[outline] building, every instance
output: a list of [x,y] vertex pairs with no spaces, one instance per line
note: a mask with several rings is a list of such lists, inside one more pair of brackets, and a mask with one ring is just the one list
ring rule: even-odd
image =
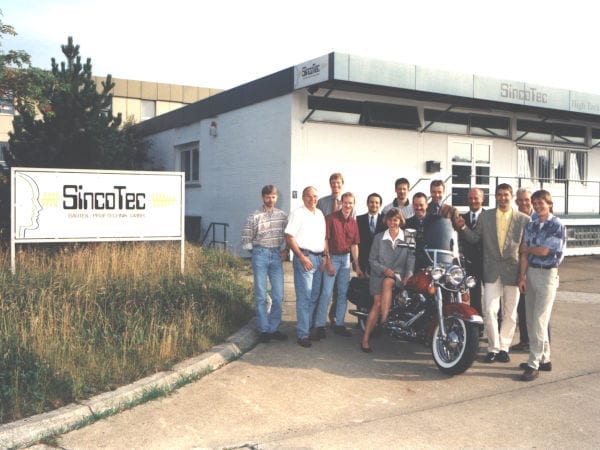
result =
[[[308,185],[316,186],[321,196],[329,193],[328,178],[332,172],[344,173],[346,189],[355,193],[360,214],[365,208],[367,194],[378,191],[388,203],[394,198],[394,180],[402,175],[411,181],[411,192],[428,192],[430,179],[443,179],[447,185],[447,202],[466,210],[466,191],[474,185],[486,191],[486,206],[494,206],[493,192],[497,183],[508,182],[515,188],[526,186],[549,189],[555,201],[554,212],[562,217],[569,230],[568,254],[599,253],[600,245],[600,96],[514,81],[434,70],[424,67],[345,54],[332,53],[226,91],[139,124],[138,128],[152,144],[152,158],[165,170],[181,170],[186,172],[186,215],[201,222],[203,230],[237,253],[242,253],[239,238],[245,216],[260,204],[260,188],[268,182],[280,189],[279,207],[287,211],[301,205],[301,191]],[[215,224],[221,224],[224,231],[219,239],[215,238]]]
[[[220,92],[221,90],[211,88],[133,80],[113,78],[115,86],[112,92],[113,96],[112,109],[113,115],[122,114],[123,122],[130,121],[137,123],[174,110],[183,106],[194,103]],[[8,146],[9,134],[12,129],[12,123],[15,112],[13,104],[2,102],[0,106],[0,147]],[[102,88],[101,84],[107,78],[93,76],[100,92]],[[0,164],[2,164],[3,155],[0,151]]]

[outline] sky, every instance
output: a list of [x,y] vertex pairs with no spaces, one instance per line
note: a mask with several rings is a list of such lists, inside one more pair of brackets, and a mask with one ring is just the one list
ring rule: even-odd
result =
[[597,48],[598,36],[595,6],[593,1],[481,0],[394,0],[296,0],[173,0],[162,2],[129,0],[1,0],[2,22],[14,26],[18,37],[3,36],[1,50],[23,50],[30,54],[34,66],[50,70],[52,57],[64,62],[61,47],[71,35],[83,59],[92,58],[93,75],[158,82],[228,89],[334,51],[445,70],[600,94],[600,59]]

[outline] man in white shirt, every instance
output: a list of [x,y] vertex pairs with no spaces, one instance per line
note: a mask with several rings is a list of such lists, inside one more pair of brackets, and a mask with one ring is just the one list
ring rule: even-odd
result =
[[309,186],[304,189],[302,195],[303,205],[290,213],[285,231],[288,247],[294,252],[293,264],[296,299],[297,327],[297,343],[303,347],[311,347],[309,332],[311,325],[313,312],[320,293],[320,288],[324,263],[324,258],[328,258],[325,236],[326,229],[324,215],[317,207],[318,196],[315,187]]

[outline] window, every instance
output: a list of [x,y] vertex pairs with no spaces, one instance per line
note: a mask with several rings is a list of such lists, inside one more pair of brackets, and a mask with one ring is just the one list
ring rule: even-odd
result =
[[585,145],[586,127],[564,124],[532,121],[528,120],[517,120],[517,141],[523,140],[528,141],[534,141],[558,144]]
[[472,135],[499,137],[509,137],[510,121],[507,117],[477,115],[475,114],[458,113],[449,111],[427,109],[424,111],[425,123],[425,130],[428,131]]
[[0,142],[0,167],[4,167],[5,165],[5,153],[8,152],[8,142]]
[[420,123],[416,106],[411,106],[365,101],[359,101],[313,96],[308,96],[308,107],[311,111],[307,117],[314,121],[319,121],[350,124],[358,124],[368,126],[417,130]]
[[567,180],[582,182],[586,180],[588,161],[588,152],[570,149],[539,146],[530,146],[522,145],[518,147],[518,177],[536,179],[543,182],[563,183]]
[[491,143],[484,141],[480,141],[468,139],[460,139],[454,138],[449,143],[449,154],[452,170],[452,204],[455,206],[467,206],[467,196],[468,192],[471,187],[478,187],[482,189],[484,193],[484,206],[488,206],[489,198],[490,174]]
[[199,153],[199,147],[197,143],[178,147],[177,148],[179,155],[179,169],[185,173],[185,182],[187,183],[198,184],[200,180],[199,177],[200,168]]
[[143,121],[152,118],[156,116],[156,105],[155,101],[147,100],[142,100],[141,103],[141,119],[139,120]]
[[15,111],[14,109],[14,105],[12,101],[4,99],[0,100],[0,114],[3,114],[14,115]]

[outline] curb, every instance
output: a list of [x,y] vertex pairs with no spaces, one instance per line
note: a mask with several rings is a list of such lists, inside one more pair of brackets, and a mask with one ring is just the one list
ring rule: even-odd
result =
[[258,341],[256,330],[256,318],[254,317],[250,322],[220,344],[196,357],[189,359],[175,365],[172,370],[157,373],[112,391],[103,393],[78,403],[74,403],[50,412],[41,414],[0,426],[0,449],[26,447],[46,438],[76,429],[100,419],[145,402],[144,397],[151,392],[157,392],[164,394],[171,392],[194,379],[208,374],[236,359],[255,346]]

